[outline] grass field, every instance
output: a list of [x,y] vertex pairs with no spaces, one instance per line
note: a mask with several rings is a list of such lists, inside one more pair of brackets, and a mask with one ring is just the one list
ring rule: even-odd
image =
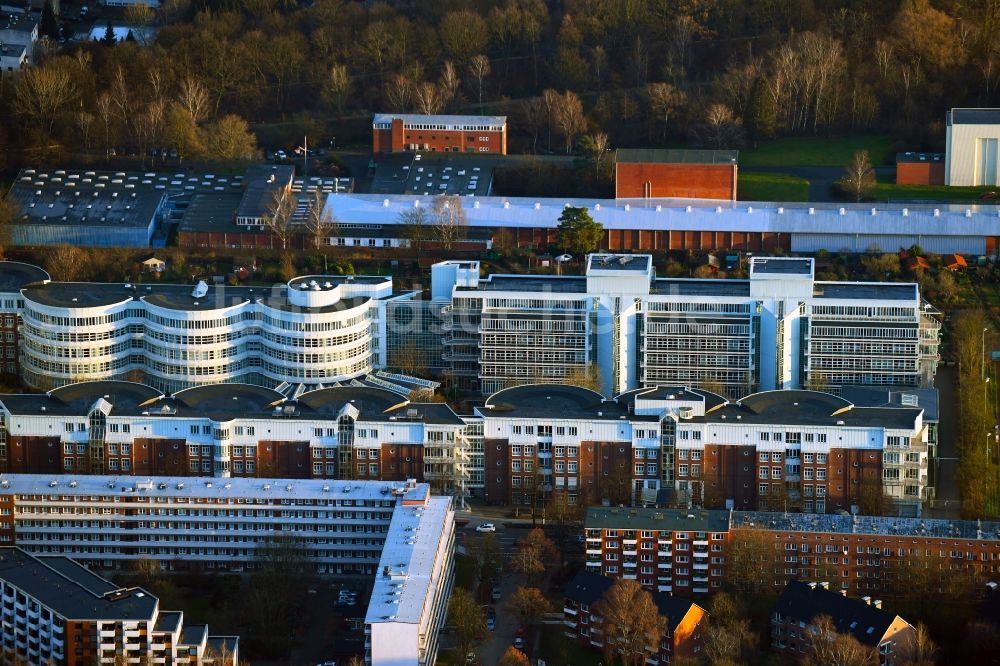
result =
[[924,201],[977,203],[981,195],[985,193],[999,190],[995,187],[952,187],[941,185],[896,185],[893,180],[880,178],[873,193],[873,197],[879,201]]
[[795,202],[803,202],[809,200],[809,181],[805,178],[784,174],[762,173],[740,173],[738,181],[738,199],[746,201]]
[[829,167],[843,167],[849,164],[855,151],[861,149],[868,150],[873,164],[878,167],[890,164],[887,160],[892,139],[886,135],[863,135],[850,137],[832,138],[797,137],[777,139],[760,143],[756,149],[740,150],[739,161],[741,167],[806,166]]

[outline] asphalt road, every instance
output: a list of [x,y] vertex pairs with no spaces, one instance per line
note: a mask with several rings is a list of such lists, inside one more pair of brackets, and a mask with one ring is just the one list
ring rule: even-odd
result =
[[[506,608],[506,604],[518,586],[523,583],[523,576],[510,571],[510,563],[517,541],[528,532],[520,526],[509,527],[500,522],[493,521],[497,528],[496,536],[500,546],[504,564],[500,582],[501,600],[493,605],[496,610],[496,624],[495,631],[490,633],[479,647],[480,663],[486,666],[495,666],[507,648],[513,644],[519,624],[518,618]],[[478,519],[473,517],[465,528],[470,534],[475,534],[475,527],[488,520]]]
[[957,403],[955,397],[955,383],[957,376],[957,368],[953,366],[940,365],[934,382],[939,394],[938,463],[936,473],[936,499],[933,513],[935,517],[953,517],[959,514],[959,497],[956,478],[958,464],[956,439],[957,435]]

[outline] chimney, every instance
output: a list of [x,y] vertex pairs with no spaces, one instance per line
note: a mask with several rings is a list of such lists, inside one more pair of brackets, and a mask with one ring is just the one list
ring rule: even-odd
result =
[[841,589],[840,592],[842,596],[846,598],[847,596],[847,590],[845,589]]
[[875,608],[880,609],[882,608],[882,600],[878,599],[872,600],[872,604]]
[[811,589],[816,589],[817,583],[815,582],[809,582],[808,584]]
[[829,582],[825,581],[822,582],[818,584],[825,590],[829,590]]
[[872,605],[872,598],[869,596],[865,596],[861,598],[868,606]]

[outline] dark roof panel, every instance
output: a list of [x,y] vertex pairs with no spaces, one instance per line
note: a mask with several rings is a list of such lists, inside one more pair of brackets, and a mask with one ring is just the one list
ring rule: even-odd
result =
[[738,151],[730,150],[695,150],[673,149],[623,148],[616,151],[616,163],[663,163],[686,164],[736,164],[738,159]]
[[[595,573],[580,570],[569,584],[564,593],[565,597],[582,604],[592,605],[599,602],[615,583],[614,579]],[[693,601],[652,591],[651,595],[661,614],[667,621],[671,631],[677,627],[692,608],[698,606]]]
[[1000,109],[992,108],[954,108],[949,111],[947,120],[949,125],[962,124],[1000,125]]
[[801,622],[811,623],[816,616],[823,615],[830,616],[838,632],[849,634],[865,645],[876,646],[898,616],[869,604],[862,600],[849,598],[830,590],[824,589],[821,584],[792,581],[786,585],[775,607],[775,612]]

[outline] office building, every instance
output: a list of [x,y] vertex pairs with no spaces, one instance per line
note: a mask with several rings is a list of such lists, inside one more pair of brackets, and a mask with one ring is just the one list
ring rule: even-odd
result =
[[[703,635],[707,627],[708,613],[699,605],[689,600],[653,591],[652,598],[659,613],[666,622],[666,630],[660,642],[658,652],[644,662],[653,666],[664,666],[680,659],[699,660],[703,655]],[[614,584],[614,579],[587,571],[579,571],[565,590],[563,613],[566,636],[589,648],[602,649],[607,638],[601,628],[602,622],[598,609],[601,601]]]
[[703,386],[737,398],[762,390],[812,387],[835,392],[843,385],[931,386],[938,361],[939,323],[913,283],[822,282],[814,279],[814,260],[806,258],[751,257],[749,280],[656,278],[651,255],[588,255],[585,276],[496,275],[480,278],[478,261],[442,262],[432,268],[432,298],[447,308],[445,345],[454,361],[451,374],[463,385],[487,395],[518,384],[587,377],[607,395],[647,386]]
[[166,391],[219,382],[243,382],[273,387],[285,383],[314,385],[357,378],[385,365],[384,303],[393,295],[391,277],[319,276],[301,276],[275,288],[186,285],[51,282],[34,284],[22,289],[21,371],[24,384],[37,390],[85,380],[129,379],[143,381]]
[[4,547],[0,549],[0,592],[3,622],[0,626],[0,660],[7,664],[51,664],[61,666],[111,665],[125,663],[184,664],[202,666],[237,666],[239,662],[239,637],[209,635],[207,626],[185,624],[183,612],[161,610],[157,597],[140,588],[123,588],[93,573],[72,559],[62,556],[37,557],[20,548]]
[[0,368],[5,375],[20,375],[19,360],[20,332],[22,322],[21,315],[25,303],[20,290],[33,283],[46,282],[50,279],[49,274],[39,267],[21,262],[7,261],[0,261],[0,337],[0,353],[3,359]]
[[615,160],[615,199],[630,198],[662,198],[705,199],[735,201],[737,197],[738,151],[661,149],[617,149]]
[[410,114],[378,113],[373,118],[373,152],[377,160],[381,153],[412,151],[482,153],[506,155],[507,146],[507,120],[505,116],[428,115]]
[[829,582],[792,581],[787,584],[775,606],[771,619],[771,647],[777,652],[791,656],[801,656],[811,651],[817,628],[816,618],[828,617],[835,632],[853,637],[872,652],[871,664],[879,666],[893,666],[900,663],[907,663],[904,657],[916,638],[916,629],[899,615],[883,609],[881,600],[849,598],[829,589]]
[[1000,109],[980,108],[954,108],[947,112],[946,121],[945,184],[951,186],[985,186],[990,187],[1000,184],[997,166],[1000,137]]
[[[910,566],[928,569],[942,593],[956,588],[956,579],[968,581],[970,594],[976,582],[991,580],[1000,567],[1000,522],[845,515],[827,515],[744,511],[591,507],[584,518],[587,571],[636,580],[644,587],[670,593],[709,593],[722,587],[732,572],[733,554],[743,549],[760,562],[764,585],[777,591],[793,580],[827,581],[832,591],[848,595],[888,597],[910,577]],[[769,562],[765,551],[745,550],[745,542],[771,544]]]

